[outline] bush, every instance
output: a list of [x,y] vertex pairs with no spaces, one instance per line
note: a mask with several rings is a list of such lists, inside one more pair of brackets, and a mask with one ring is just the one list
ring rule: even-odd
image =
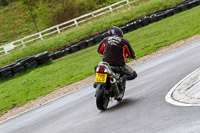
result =
[[0,6],[6,6],[10,3],[17,1],[21,1],[19,0],[0,0]]
[[52,24],[50,25],[55,25],[59,24],[68,20],[70,20],[77,17],[90,12],[99,8],[100,4],[101,6],[107,1],[105,0],[82,0],[78,1],[72,0],[62,0],[60,3],[59,8],[57,8],[57,10],[53,12],[52,19]]
[[0,6],[7,6],[8,5],[8,1],[6,0],[0,0]]

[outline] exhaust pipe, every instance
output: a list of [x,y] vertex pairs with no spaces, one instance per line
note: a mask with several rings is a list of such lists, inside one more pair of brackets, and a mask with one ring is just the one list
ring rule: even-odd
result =
[[115,78],[111,78],[113,79],[110,79],[111,87],[115,95],[118,95],[119,93],[118,86]]
[[116,82],[116,79],[115,78],[111,78],[110,81],[111,85],[112,84]]

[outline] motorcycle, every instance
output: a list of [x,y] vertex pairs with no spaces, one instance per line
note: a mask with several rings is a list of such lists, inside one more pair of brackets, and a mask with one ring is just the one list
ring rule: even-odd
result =
[[[112,67],[106,62],[101,62],[96,66],[95,71],[96,74],[95,79],[94,88],[96,88],[96,95],[95,93],[96,99],[96,105],[99,110],[106,110],[111,99],[113,98],[119,102],[121,101],[124,95],[125,91],[126,81],[123,74],[121,74],[114,72]],[[120,92],[120,96],[119,94]]]

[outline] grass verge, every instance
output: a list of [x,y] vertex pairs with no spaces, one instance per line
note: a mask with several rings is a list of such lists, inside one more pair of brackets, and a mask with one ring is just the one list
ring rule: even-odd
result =
[[[53,91],[60,86],[65,86],[70,84],[81,80],[93,74],[94,74],[94,66],[101,60],[101,56],[96,51],[98,46],[96,45],[83,50],[78,52],[61,58],[52,62],[52,63],[45,65],[33,70],[29,71],[24,74],[18,75],[8,81],[5,81],[0,84],[0,115],[3,115],[8,109],[25,104],[29,101],[45,95]],[[183,39],[200,33],[200,16],[199,18],[200,11],[200,7],[197,7],[190,10],[181,13],[158,22],[142,28],[127,34],[125,36],[131,43],[135,51],[138,58],[153,52],[161,47],[169,45],[175,42]]]

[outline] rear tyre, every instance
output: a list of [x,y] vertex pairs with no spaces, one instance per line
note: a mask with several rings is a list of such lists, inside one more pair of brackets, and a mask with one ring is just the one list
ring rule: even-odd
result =
[[96,97],[96,105],[98,109],[104,111],[102,110],[106,110],[109,102],[109,95],[106,94],[105,91],[106,88],[105,85],[101,85],[97,88]]

